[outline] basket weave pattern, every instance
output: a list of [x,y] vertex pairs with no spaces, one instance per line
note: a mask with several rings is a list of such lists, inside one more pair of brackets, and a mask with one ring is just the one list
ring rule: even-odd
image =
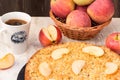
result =
[[51,18],[55,23],[57,26],[58,27],[59,27],[63,34],[69,38],[77,40],[83,40],[90,39],[94,37],[105,27],[111,22],[111,19],[108,21],[102,24],[94,26],[95,27],[91,27],[76,29],[72,29],[71,30],[70,25],[68,25],[56,19],[56,18],[50,9],[50,13],[49,13]]

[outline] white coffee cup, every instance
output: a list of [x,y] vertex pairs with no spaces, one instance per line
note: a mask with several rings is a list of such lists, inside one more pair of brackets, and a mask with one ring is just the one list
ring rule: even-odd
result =
[[[8,46],[9,46],[11,50],[13,53],[14,54],[21,54],[25,52],[27,50],[28,46],[28,37],[29,31],[31,20],[31,16],[29,14],[22,12],[10,12],[8,13],[7,13],[1,16],[0,23],[1,21],[0,26],[1,24],[0,29],[0,42],[4,43]],[[21,25],[12,25],[6,24],[6,21],[14,19],[26,21],[26,23]]]

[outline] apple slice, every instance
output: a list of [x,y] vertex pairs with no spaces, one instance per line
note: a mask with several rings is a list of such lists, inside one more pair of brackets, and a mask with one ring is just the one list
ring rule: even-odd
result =
[[51,80],[56,80],[54,79],[48,79]]
[[55,26],[51,25],[47,26],[49,27],[43,28],[41,29],[39,35],[39,39],[41,43],[43,46],[47,46],[52,44],[59,43],[60,42],[62,37],[62,33],[61,33],[60,29]]
[[12,67],[15,61],[15,59],[13,55],[14,54],[7,53],[9,54],[7,54],[1,59],[0,60],[0,69],[6,69]]
[[108,62],[104,65],[106,66],[105,74],[111,74],[115,73],[118,69],[118,65],[112,62]]
[[72,70],[77,76],[79,74],[81,70],[84,66],[85,65],[85,61],[83,60],[77,60],[73,62],[72,65]]
[[54,60],[56,60],[60,58],[65,54],[68,54],[69,53],[69,49],[65,48],[60,48],[55,50],[51,53],[53,54],[51,55]]
[[46,77],[50,75],[51,73],[51,69],[48,63],[46,62],[42,62],[39,66],[39,71],[42,75]]
[[103,55],[104,54],[104,50],[102,48],[95,46],[89,46],[85,47],[81,50],[85,53],[89,53],[87,54],[93,55],[97,57],[99,57]]

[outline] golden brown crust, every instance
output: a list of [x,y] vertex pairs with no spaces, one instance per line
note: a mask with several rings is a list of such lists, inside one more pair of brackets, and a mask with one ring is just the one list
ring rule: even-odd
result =
[[[90,44],[79,42],[68,42],[68,43],[56,45],[44,48],[38,51],[31,57],[26,66],[25,73],[25,80],[47,80],[51,79],[60,80],[120,80],[120,56],[117,54],[113,52],[109,49],[103,46],[101,46],[105,53],[104,55],[100,57],[97,57],[87,54],[84,53],[80,50],[84,47],[89,45],[93,45],[94,44]],[[70,51],[70,53],[57,60],[53,60],[51,56],[51,52],[56,49],[61,47],[65,47],[69,49]],[[78,60],[81,59],[86,61],[86,64],[80,73],[77,75],[74,74],[71,68],[71,65],[74,60]],[[38,69],[39,64],[45,61],[50,64],[52,71],[51,75],[47,77],[42,76]],[[105,63],[108,62],[113,62],[117,64],[118,66],[119,67],[117,72],[113,74],[109,75],[104,74],[105,67]]]

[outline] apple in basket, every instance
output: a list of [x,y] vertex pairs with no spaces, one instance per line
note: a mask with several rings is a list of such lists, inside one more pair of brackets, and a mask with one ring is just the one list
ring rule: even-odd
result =
[[118,53],[119,55],[120,53],[120,32],[114,32],[116,33],[112,33],[109,35],[108,36],[106,39],[106,46],[112,50]]
[[66,18],[67,15],[73,10],[74,10],[75,6],[75,2],[74,4],[73,0],[51,0],[50,5],[52,12],[57,16],[61,17],[62,18]]
[[76,9],[74,10],[78,10],[83,11],[87,13],[87,7],[89,6],[76,6]]
[[71,27],[71,28],[75,28],[86,27],[91,27],[91,21],[89,17],[86,12],[78,10],[75,10],[73,11],[67,16],[66,23],[72,26]]
[[87,13],[88,13],[92,20],[100,24],[101,24],[109,20],[110,20],[113,15],[115,10],[114,9],[114,5],[112,0],[96,0],[91,4],[89,5],[87,9]]
[[82,6],[88,5],[92,3],[94,0],[73,0],[77,5]]
[[54,44],[56,44],[60,42],[62,38],[62,34],[59,28],[53,25],[49,25],[48,27],[45,27],[40,30],[39,35],[39,39],[40,43],[44,46],[48,46]]

